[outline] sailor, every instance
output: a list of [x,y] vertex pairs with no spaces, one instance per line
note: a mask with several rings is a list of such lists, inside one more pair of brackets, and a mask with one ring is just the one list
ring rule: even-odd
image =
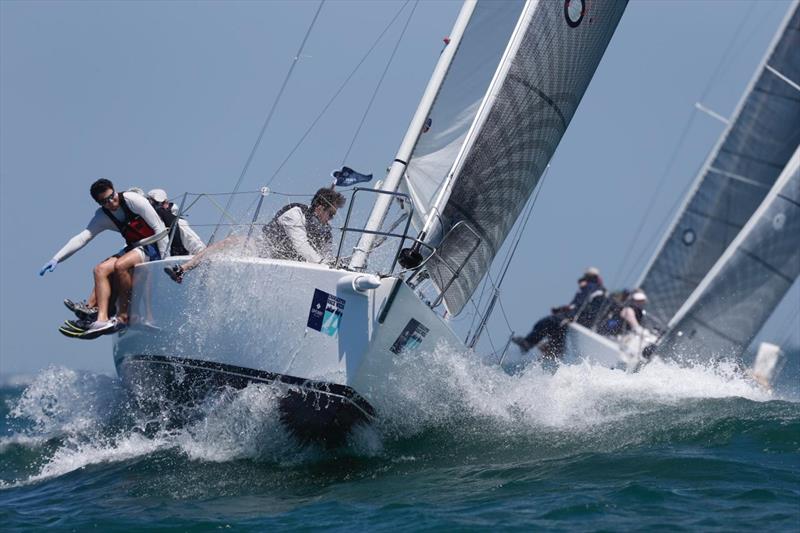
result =
[[268,245],[271,257],[275,258],[320,263],[331,255],[332,241],[330,222],[345,202],[344,196],[331,188],[321,188],[315,193],[310,206],[298,203],[292,203],[279,210],[270,222],[262,228],[264,242]]
[[[318,190],[312,199],[310,206],[298,203],[289,204],[278,211],[271,221],[262,227],[262,234],[258,243],[258,256],[320,263],[330,258],[332,249],[332,235],[329,223],[346,201],[343,195],[332,188],[325,187]],[[175,265],[171,268],[164,268],[165,272],[177,283],[181,283],[185,274],[198,266],[210,253],[234,246],[243,244],[244,240],[240,237],[233,236],[211,245],[182,265]]]
[[568,323],[575,319],[584,325],[591,324],[606,292],[599,271],[596,267],[589,267],[578,280],[579,288],[570,303],[564,306],[552,308],[550,315],[539,320],[533,327],[530,333],[524,337],[512,337],[512,342],[518,345],[523,352],[527,352],[546,338],[548,339],[547,347],[543,351],[547,356],[555,358],[562,356]]
[[[70,239],[39,272],[40,276],[55,270],[56,266],[82,248],[96,236],[106,230],[116,231],[122,234],[127,245],[123,250],[94,267],[94,291],[97,307],[97,317],[86,332],[90,338],[118,330],[127,323],[127,312],[132,280],[132,270],[135,265],[165,257],[167,240],[163,237],[150,244],[139,244],[149,239],[166,233],[166,227],[148,200],[142,195],[134,191],[116,192],[111,180],[99,179],[90,186],[90,195],[100,206],[84,230]],[[117,315],[109,318],[109,307],[112,289],[112,275],[118,284]]]
[[643,289],[635,289],[623,301],[621,305],[617,305],[616,309],[612,309],[609,318],[598,326],[598,333],[607,336],[614,336],[621,335],[628,332],[633,332],[638,334],[643,331],[643,322],[647,313],[644,308],[647,302],[647,296]]
[[177,219],[177,228],[172,237],[169,254],[171,256],[195,255],[201,252],[205,249],[205,245],[202,240],[190,226],[186,220],[177,216],[177,207],[173,203],[169,201],[166,191],[162,189],[152,189],[147,193],[147,197],[159,216],[172,234],[175,222]]

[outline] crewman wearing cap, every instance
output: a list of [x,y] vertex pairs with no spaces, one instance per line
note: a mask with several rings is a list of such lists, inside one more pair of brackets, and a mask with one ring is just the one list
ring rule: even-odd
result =
[[611,300],[614,304],[611,308],[606,320],[603,321],[598,325],[597,332],[606,336],[614,336],[621,335],[630,331],[637,333],[641,332],[643,327],[642,324],[646,316],[646,312],[644,308],[647,302],[647,297],[645,293],[642,289],[636,289],[632,291],[622,291],[614,295]]
[[629,300],[620,312],[620,317],[625,321],[628,330],[638,333],[642,331],[642,323],[646,314],[644,307],[647,302],[647,296],[643,289],[636,289],[631,294]]
[[571,302],[564,306],[551,308],[551,314],[536,322],[528,335],[524,337],[512,337],[512,342],[518,345],[523,352],[527,352],[547,337],[548,341],[546,355],[553,357],[560,357],[563,352],[564,344],[568,323],[574,320],[584,325],[592,324],[604,300],[606,292],[598,269],[594,267],[588,267],[578,281],[579,290],[575,294]]
[[[169,256],[177,256],[194,255],[199,253],[206,248],[202,240],[184,219],[177,217],[177,208],[169,199],[165,190],[161,189],[152,189],[146,194],[157,213],[172,235]],[[173,231],[173,225],[177,220],[177,231]]]

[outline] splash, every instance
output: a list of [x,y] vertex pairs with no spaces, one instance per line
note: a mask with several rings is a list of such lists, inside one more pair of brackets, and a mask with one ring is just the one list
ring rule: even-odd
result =
[[398,360],[394,369],[396,377],[391,382],[392,390],[380,407],[392,430],[401,433],[420,431],[427,427],[446,424],[466,418],[481,418],[514,430],[565,429],[576,431],[610,422],[659,406],[672,406],[688,400],[737,397],[759,402],[775,399],[732,365],[684,367],[677,364],[655,361],[636,374],[588,364],[559,366],[553,374],[532,363],[520,373],[510,375],[497,366],[484,364],[440,346],[431,353],[420,353]]
[[[432,352],[412,354],[397,358],[385,395],[374,402],[381,418],[375,427],[357,429],[345,450],[331,451],[295,441],[280,422],[278,398],[271,387],[254,384],[242,390],[227,390],[194,407],[198,414],[181,426],[170,425],[168,412],[146,415],[136,411],[121,384],[112,378],[52,366],[37,376],[15,403],[9,415],[10,435],[0,439],[0,453],[10,454],[19,447],[37,451],[39,459],[20,477],[0,479],[0,488],[33,483],[97,465],[135,460],[155,454],[175,454],[187,461],[210,463],[250,460],[285,466],[330,459],[332,453],[363,457],[391,454],[394,444],[434,430],[449,445],[460,443],[466,433],[485,439],[522,439],[526,445],[545,446],[557,440],[612,447],[670,437],[669,428],[692,434],[723,416],[737,416],[714,410],[713,400],[759,403],[775,399],[730,365],[685,367],[656,361],[634,375],[588,364],[558,367],[553,373],[533,364],[513,375],[441,346]],[[398,457],[414,461],[414,456],[400,452]]]

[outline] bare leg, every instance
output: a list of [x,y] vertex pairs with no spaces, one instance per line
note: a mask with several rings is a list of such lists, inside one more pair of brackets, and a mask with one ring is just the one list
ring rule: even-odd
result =
[[116,257],[112,257],[95,266],[94,273],[95,287],[93,291],[98,308],[98,321],[104,321],[108,320],[108,308],[112,290],[110,277],[114,273],[116,264],[118,260]]
[[118,284],[119,291],[117,303],[117,319],[122,323],[127,323],[128,317],[128,307],[132,285],[133,269],[136,265],[144,262],[138,250],[132,250],[119,258],[116,263],[114,270]]
[[235,237],[229,237],[210,245],[187,261],[180,266],[183,271],[187,272],[193,269],[209,255],[241,243],[243,239],[233,236]]
[[93,286],[93,288],[87,300],[87,306],[90,307],[97,307],[97,299],[96,290]]

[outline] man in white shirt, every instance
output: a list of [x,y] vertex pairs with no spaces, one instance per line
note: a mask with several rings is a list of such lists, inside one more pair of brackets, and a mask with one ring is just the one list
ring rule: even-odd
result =
[[[268,224],[262,227],[262,235],[258,243],[259,255],[275,258],[320,263],[331,257],[332,239],[330,222],[346,201],[345,197],[331,188],[321,188],[315,194],[309,207],[298,203],[290,204],[281,209]],[[208,254],[244,242],[240,237],[231,237],[209,246],[204,252],[196,255],[186,263],[165,269],[166,273],[177,283],[181,283],[185,274],[197,266]]]
[[[166,228],[149,201],[143,196],[135,192],[117,193],[109,179],[100,179],[91,184],[90,195],[100,206],[84,230],[70,239],[40,271],[40,275],[54,271],[58,263],[64,261],[87,244],[96,236],[106,230],[117,231],[125,238],[127,246],[119,253],[105,260],[94,268],[94,290],[97,299],[98,311],[97,317],[83,337],[91,338],[118,330],[127,323],[127,312],[132,282],[132,270],[137,264],[166,257]],[[109,318],[108,312],[112,291],[112,274],[116,279],[118,287],[117,316]]]

